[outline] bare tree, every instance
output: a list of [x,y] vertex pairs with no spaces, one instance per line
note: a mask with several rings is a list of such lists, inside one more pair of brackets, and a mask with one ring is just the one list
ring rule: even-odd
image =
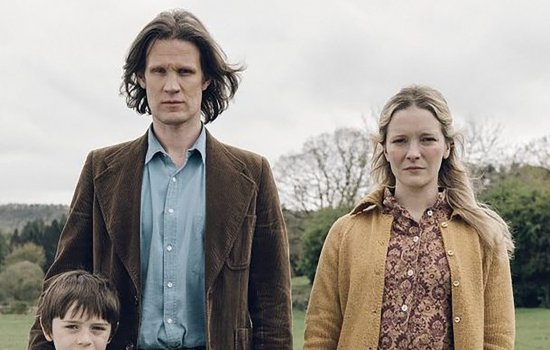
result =
[[518,147],[514,154],[513,159],[513,163],[518,164],[526,164],[543,167],[550,170],[550,135],[548,135],[543,137],[533,140],[522,146]]
[[274,170],[281,193],[283,204],[289,208],[308,212],[322,208],[351,207],[366,190],[370,184],[369,171],[367,164],[372,150],[368,137],[364,131],[354,128],[340,128],[331,133],[324,133],[307,140],[300,152],[281,156],[274,166]]
[[503,128],[500,123],[487,119],[470,119],[467,123],[464,132],[464,160],[470,165],[480,169],[486,168],[490,166],[496,167],[506,161],[505,150],[502,140],[502,134]]

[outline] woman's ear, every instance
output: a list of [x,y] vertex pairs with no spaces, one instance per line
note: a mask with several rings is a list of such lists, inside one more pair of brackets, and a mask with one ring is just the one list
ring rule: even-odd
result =
[[443,159],[447,159],[450,155],[451,147],[452,147],[451,143],[447,142],[445,142],[445,146],[446,148],[443,155]]

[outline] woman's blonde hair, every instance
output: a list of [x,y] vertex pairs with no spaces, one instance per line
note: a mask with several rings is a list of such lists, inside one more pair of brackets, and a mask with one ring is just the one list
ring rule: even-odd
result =
[[396,180],[389,163],[384,156],[384,147],[386,140],[389,123],[396,112],[412,106],[431,112],[441,125],[441,129],[446,141],[450,146],[450,153],[448,159],[443,159],[439,174],[438,185],[446,189],[446,199],[455,212],[459,215],[478,232],[482,244],[492,248],[499,242],[503,242],[511,256],[514,249],[514,244],[507,224],[499,215],[484,204],[477,201],[469,175],[457,152],[457,147],[463,148],[462,137],[454,131],[452,117],[447,102],[440,92],[430,87],[414,85],[402,89],[386,103],[381,113],[378,125],[378,134],[374,138],[374,150],[372,164],[372,173],[379,192],[385,188],[395,186]]

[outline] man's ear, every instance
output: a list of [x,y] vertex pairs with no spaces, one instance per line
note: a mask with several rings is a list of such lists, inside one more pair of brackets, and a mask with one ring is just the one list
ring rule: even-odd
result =
[[144,72],[141,72],[136,74],[138,82],[138,83],[142,89],[146,89],[146,86],[145,77],[143,73]]
[[202,85],[202,91],[205,91],[208,87],[210,84],[210,79],[206,80],[205,80]]
[[48,334],[44,328],[43,323],[42,325],[42,320],[40,317],[40,324],[42,331],[44,335],[44,336],[48,342],[52,342],[53,340],[53,339],[50,334]]

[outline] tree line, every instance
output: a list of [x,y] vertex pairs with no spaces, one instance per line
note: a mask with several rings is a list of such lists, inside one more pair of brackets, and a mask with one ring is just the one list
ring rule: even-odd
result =
[[11,235],[0,234],[0,312],[7,312],[24,313],[35,303],[40,294],[42,282],[45,273],[53,262],[59,237],[66,220],[65,214],[59,218],[54,219],[49,223],[45,223],[43,219],[28,221],[21,230],[15,229]]

